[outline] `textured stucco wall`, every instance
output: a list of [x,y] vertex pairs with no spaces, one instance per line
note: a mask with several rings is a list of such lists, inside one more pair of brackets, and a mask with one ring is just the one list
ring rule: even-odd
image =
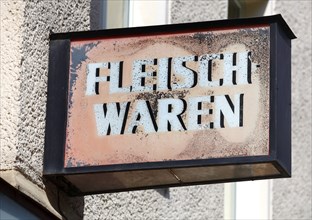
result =
[[[2,92],[4,107],[0,109],[7,115],[12,115],[1,118],[1,122],[8,131],[2,136],[5,140],[1,144],[1,148],[6,155],[13,155],[1,161],[1,165],[17,170],[31,182],[46,190],[52,204],[63,215],[70,219],[125,219],[130,218],[143,219],[147,218],[152,219],[219,219],[223,217],[223,185],[199,186],[168,189],[169,193],[164,196],[162,190],[151,190],[100,195],[94,195],[84,197],[70,198],[50,184],[44,184],[42,178],[46,98],[48,63],[48,38],[50,31],[60,32],[86,30],[90,28],[90,1],[75,0],[57,1],[25,1],[19,0],[14,2],[8,1],[1,1],[1,14],[4,21],[8,19],[7,23],[1,23],[1,50],[7,50],[11,52],[1,56],[1,76],[6,82],[1,84]],[[187,20],[183,19],[184,14],[178,14],[178,12],[172,12],[173,16],[183,21],[208,20],[207,16],[199,18],[195,12],[202,7],[198,4],[197,9],[193,6],[193,11]],[[33,191],[27,193],[27,188],[24,193],[31,195],[37,194]],[[2,69],[12,70],[9,74]],[[23,187],[23,180],[18,187]],[[184,7],[184,2],[178,7]]]
[[83,198],[69,198],[52,185],[44,185],[42,177],[45,125],[46,98],[47,84],[49,31],[58,32],[88,30],[90,25],[90,0],[65,0],[60,1],[38,0],[31,1],[17,0],[1,0],[1,115],[1,141],[0,149],[1,177],[26,194],[46,207],[51,211],[55,212],[49,202],[57,209],[61,207],[59,212],[78,220],[83,214]]
[[169,188],[169,198],[154,190],[150,190],[101,195],[85,196],[85,219],[171,219],[223,219],[223,197],[218,195],[223,195],[223,189],[218,184],[210,187],[206,186],[197,186],[178,188]]
[[227,19],[227,10],[228,4],[227,0],[214,1],[212,0],[172,0],[171,5],[171,22],[174,23],[192,22],[201,21],[205,21],[223,19]]
[[22,58],[20,61],[22,64],[21,74],[19,80],[21,84],[19,90],[19,101],[20,103],[18,127],[17,164],[18,169],[28,176],[37,184],[42,185],[41,175],[42,171],[44,143],[45,125],[46,98],[47,84],[48,60],[48,51],[49,35],[50,31],[55,32],[77,31],[89,29],[89,23],[90,1],[71,0],[59,1],[47,1],[39,0],[37,1],[25,1],[24,18],[22,36]]
[[60,208],[59,213],[73,219],[77,219],[82,218],[83,212],[83,198],[69,198],[64,193],[60,192],[52,186],[44,185],[42,178],[42,172],[44,145],[45,125],[46,99],[48,66],[49,36],[50,31],[55,32],[60,32],[88,30],[90,26],[90,0],[72,0],[52,1],[39,0],[35,1],[25,1],[22,43],[22,65],[20,79],[20,111],[18,127],[18,139],[16,163],[16,168],[32,181],[41,187],[45,188],[51,201],[56,209]]
[[[76,0],[6,1],[0,0],[1,4],[1,135],[1,169],[9,169],[16,168],[30,180],[42,188],[46,188],[42,181],[42,171],[44,140],[46,90],[48,59],[48,37],[50,30],[56,32],[87,30],[90,26],[90,0]],[[280,1],[276,1],[275,11],[282,14],[299,39],[293,41],[293,104],[293,129],[292,133],[293,147],[293,177],[290,179],[274,180],[273,193],[273,219],[311,219],[311,86],[311,5],[311,1]],[[70,198],[50,185],[48,192],[51,197],[56,198],[58,193],[61,197],[60,201],[61,213],[71,219],[125,219],[129,218],[136,219],[223,219],[223,184],[215,185],[174,188],[169,189],[169,195],[164,196],[156,190],[152,190],[111,194],[87,196],[83,198]],[[172,23],[218,19],[227,18],[227,1],[201,1],[173,0],[171,7],[171,17]]]
[[0,84],[1,106],[0,110],[1,112],[0,125],[1,129],[0,140],[0,170],[5,170],[12,169],[14,165],[18,142],[18,120],[20,109],[19,94],[21,66],[22,34],[20,31],[23,21],[23,15],[24,3],[21,1],[0,1],[0,46],[1,44],[0,53]]
[[298,38],[292,41],[292,155],[292,178],[288,179],[273,180],[273,219],[312,219],[312,181],[311,177],[312,173],[312,157],[311,153],[312,141],[312,103],[312,92],[311,88],[312,82],[311,78],[312,68],[312,54],[311,50],[312,42],[312,34],[311,30],[312,26],[312,1],[308,0],[296,1],[284,1],[280,0],[275,2],[274,13],[281,13]]

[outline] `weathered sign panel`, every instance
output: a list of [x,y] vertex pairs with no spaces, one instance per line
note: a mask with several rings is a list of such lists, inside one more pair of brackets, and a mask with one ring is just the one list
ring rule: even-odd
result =
[[[51,34],[46,146],[45,159],[45,174],[57,184],[62,186],[73,194],[82,194],[156,187],[170,186],[289,176],[290,172],[290,69],[284,67],[290,65],[290,40],[295,37],[281,16],[259,18],[161,26],[59,34]],[[286,141],[278,139],[279,135],[289,136]],[[55,175],[62,176],[63,183],[55,179]],[[283,118],[282,122],[278,120],[280,113]]]

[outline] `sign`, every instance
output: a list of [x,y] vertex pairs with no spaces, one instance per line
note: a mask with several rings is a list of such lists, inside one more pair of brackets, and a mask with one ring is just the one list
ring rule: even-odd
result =
[[51,34],[50,52],[45,161],[44,173],[47,177],[73,195],[173,186],[290,176],[290,40],[295,37],[281,16],[268,17],[134,28],[71,33]]

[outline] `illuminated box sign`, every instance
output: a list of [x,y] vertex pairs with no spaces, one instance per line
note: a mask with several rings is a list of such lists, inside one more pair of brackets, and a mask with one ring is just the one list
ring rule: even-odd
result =
[[73,195],[87,194],[149,188],[281,177],[290,176],[290,121],[290,71],[291,39],[296,38],[280,15],[268,17],[134,28],[58,34],[51,34],[48,91],[47,118],[44,175]]

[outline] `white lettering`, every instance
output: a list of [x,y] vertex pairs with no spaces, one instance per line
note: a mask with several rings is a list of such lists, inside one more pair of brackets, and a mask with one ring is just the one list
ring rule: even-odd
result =
[[237,53],[228,53],[224,54],[224,78],[223,85],[227,86],[236,85],[241,85],[251,83],[251,78],[250,80],[251,75],[250,64],[249,58],[250,54],[249,52],[241,52]]
[[145,60],[135,60],[133,63],[132,82],[132,91],[135,92],[149,92],[153,91],[153,85],[151,84],[146,83],[146,78],[153,77],[153,72],[149,71],[146,71],[146,66],[149,65],[153,65],[154,63],[154,59],[147,59]]
[[142,126],[144,128],[144,132],[147,133],[156,132],[156,130],[154,126],[153,118],[149,104],[149,102],[144,100],[138,100],[136,104],[136,108],[134,112],[133,113],[130,124],[128,128],[127,133],[136,133],[137,128],[138,126]]
[[170,86],[169,84],[170,80],[170,76],[171,68],[169,64],[171,63],[171,58],[161,58],[159,59],[158,60],[159,64],[158,65],[159,70],[158,71],[158,75],[157,90],[168,90]]
[[105,76],[101,76],[99,75],[100,71],[100,68],[108,68],[108,63],[106,62],[104,63],[91,63],[87,65],[87,76],[86,95],[89,96],[100,94],[99,93],[98,89],[99,83],[100,82],[105,82],[109,81],[107,77]]
[[[191,56],[179,57],[173,58],[173,68],[176,75],[178,75],[177,77],[178,79],[172,83],[172,89],[182,89],[191,88],[195,86],[197,82],[196,83],[196,79],[197,75],[195,71],[186,67],[186,62],[191,61],[195,61],[195,56]],[[183,79],[184,80],[179,79],[179,74]]]
[[130,87],[122,87],[122,80],[123,62],[111,62],[110,65],[110,93],[125,93],[130,92]]
[[99,136],[108,135],[112,135],[121,134],[124,132],[124,128],[127,117],[127,113],[129,108],[130,102],[124,102],[122,103],[115,103],[95,104],[94,107],[94,111],[96,119],[97,132]]
[[205,104],[203,103],[211,103],[211,97],[209,96],[204,96],[202,97],[191,97],[189,100],[188,109],[188,130],[198,130],[209,127],[210,126],[210,122],[206,123],[203,123],[203,119],[202,121],[203,116],[208,115],[211,113],[212,113],[212,109],[204,109],[203,105]]
[[210,54],[212,55],[207,54],[205,55],[200,56],[199,61],[200,61],[199,72],[199,85],[202,87],[214,87],[219,86],[219,81],[215,80],[214,82],[212,79],[212,64],[213,60],[217,59],[221,59],[221,55],[219,54]]
[[235,94],[234,97],[234,102],[230,99],[229,95],[219,96],[215,96],[215,116],[214,127],[217,128],[224,128],[225,126],[225,118],[229,128],[230,126],[231,128],[235,127],[238,127],[243,126],[243,98],[244,94]]
[[182,119],[181,116],[185,109],[185,101],[181,99],[175,99],[172,98],[168,99],[162,99],[158,100],[158,122],[159,124],[158,131],[162,132],[171,131],[177,131],[186,130]]

